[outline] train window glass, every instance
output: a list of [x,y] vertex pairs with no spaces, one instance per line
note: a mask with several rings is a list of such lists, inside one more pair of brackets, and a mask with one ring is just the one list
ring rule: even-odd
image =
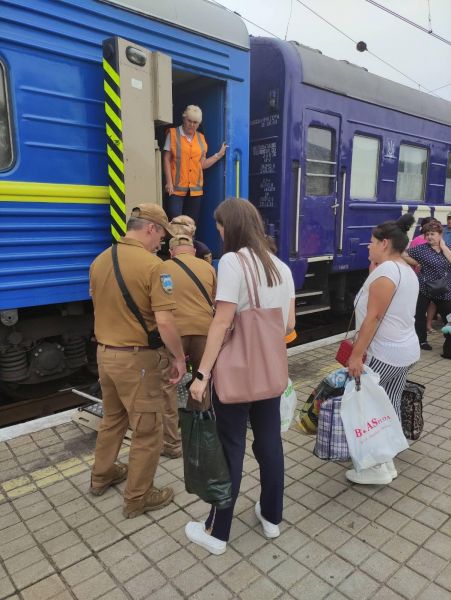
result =
[[451,153],[449,153],[448,156],[447,168],[446,175],[445,196],[444,200],[446,204],[451,204]]
[[424,192],[426,176],[428,154],[426,149],[409,145],[401,144],[400,149],[398,168],[398,175],[396,193],[396,201],[420,201],[424,200]]
[[364,199],[372,199],[376,197],[380,143],[378,139],[359,135],[355,135],[353,139],[352,161],[350,191],[351,198]]
[[333,160],[335,156],[335,132],[331,130],[312,126],[308,128],[307,141],[307,179],[306,194],[312,196],[327,196],[332,194],[334,190],[335,168],[336,162]]
[[11,166],[13,157],[12,154],[11,132],[10,125],[10,117],[9,113],[6,80],[6,75],[4,66],[0,60],[0,171],[8,168]]

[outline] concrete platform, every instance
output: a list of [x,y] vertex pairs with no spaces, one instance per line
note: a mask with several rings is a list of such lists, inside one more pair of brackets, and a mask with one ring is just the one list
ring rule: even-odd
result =
[[[263,536],[254,514],[254,504],[259,495],[258,468],[248,443],[242,486],[227,552],[217,558],[188,542],[183,534],[186,521],[206,517],[207,506],[184,490],[182,460],[161,459],[155,485],[172,485],[176,492],[174,503],[162,510],[125,521],[121,514],[121,485],[99,498],[87,494],[96,433],[70,422],[0,442],[0,599],[47,600],[79,600],[170,599],[187,598],[220,600],[230,598],[262,600],[275,598],[373,600],[449,600],[451,593],[451,362],[440,358],[442,335],[434,334],[430,337],[434,350],[425,353],[410,375],[413,380],[427,384],[424,407],[425,427],[423,435],[395,460],[399,475],[389,486],[361,486],[348,484],[343,474],[348,465],[324,462],[312,455],[314,440],[292,429],[284,435],[286,466],[285,511],[281,537],[269,543]],[[314,385],[333,368],[337,343],[290,356],[290,372],[302,403]],[[123,445],[121,459],[127,461],[128,447]]]

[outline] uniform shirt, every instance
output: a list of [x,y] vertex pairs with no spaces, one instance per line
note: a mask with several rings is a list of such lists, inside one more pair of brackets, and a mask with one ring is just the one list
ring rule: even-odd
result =
[[387,277],[396,285],[396,291],[368,349],[368,358],[373,357],[387,364],[398,367],[409,366],[417,361],[420,356],[420,348],[418,338],[415,331],[415,315],[418,292],[418,279],[409,265],[392,261],[384,261],[370,273],[356,297],[355,306],[356,330],[360,330],[362,323],[366,316],[370,285],[380,277]]
[[[229,252],[220,259],[218,267],[218,280],[216,296],[216,301],[225,301],[237,304],[237,313],[250,308],[247,288],[244,274],[241,263],[235,253]],[[285,329],[287,325],[289,310],[291,299],[295,297],[294,283],[290,269],[280,260],[276,256],[269,254],[281,276],[283,282],[270,288],[267,284],[266,277],[261,261],[256,257],[258,268],[260,283],[257,278],[258,292],[261,308],[282,308]],[[240,249],[248,257],[253,267],[253,262],[248,248]]]
[[[174,313],[177,328],[181,336],[196,335],[206,336],[213,317],[213,312],[211,308],[197,286],[181,267],[171,260],[164,262],[166,272],[172,276],[175,298],[177,307]],[[176,257],[193,271],[203,285],[212,300],[214,299],[216,284],[216,276],[214,268],[207,262],[188,253],[180,253]]]
[[451,300],[451,265],[445,256],[442,251],[436,252],[428,243],[414,248],[409,248],[407,252],[410,257],[417,261],[420,265],[421,269],[418,275],[420,292],[429,298],[429,294],[426,288],[426,282],[430,282],[441,279],[447,274],[448,276],[448,289],[446,293],[439,296],[435,299],[440,299]]
[[447,246],[451,248],[451,229],[445,228],[443,232],[443,238]]
[[[108,248],[95,259],[90,268],[90,287],[94,308],[94,330],[97,341],[102,344],[114,346],[148,346],[147,334],[125,303],[114,273],[111,248]],[[165,265],[158,257],[146,250],[139,241],[125,237],[120,239],[118,245],[118,261],[121,274],[130,293],[138,307],[150,331],[156,328],[154,311],[175,310],[175,302]]]

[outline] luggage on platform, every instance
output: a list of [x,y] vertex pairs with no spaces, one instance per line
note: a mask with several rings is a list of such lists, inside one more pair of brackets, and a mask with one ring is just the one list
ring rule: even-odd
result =
[[423,429],[424,423],[422,411],[423,410],[422,401],[424,395],[425,387],[421,384],[410,381],[407,381],[402,395],[401,404],[401,422],[404,434],[407,439],[415,440],[419,438]]

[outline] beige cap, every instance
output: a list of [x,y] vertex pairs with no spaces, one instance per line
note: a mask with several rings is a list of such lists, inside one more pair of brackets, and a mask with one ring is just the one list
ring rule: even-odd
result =
[[183,235],[176,235],[170,239],[169,244],[169,248],[172,249],[179,246],[189,246],[193,247],[193,241],[191,237],[181,234]]
[[169,222],[166,214],[162,207],[152,203],[143,203],[132,209],[131,217],[144,219],[150,221],[159,225],[163,227],[170,235],[174,235],[174,231]]

